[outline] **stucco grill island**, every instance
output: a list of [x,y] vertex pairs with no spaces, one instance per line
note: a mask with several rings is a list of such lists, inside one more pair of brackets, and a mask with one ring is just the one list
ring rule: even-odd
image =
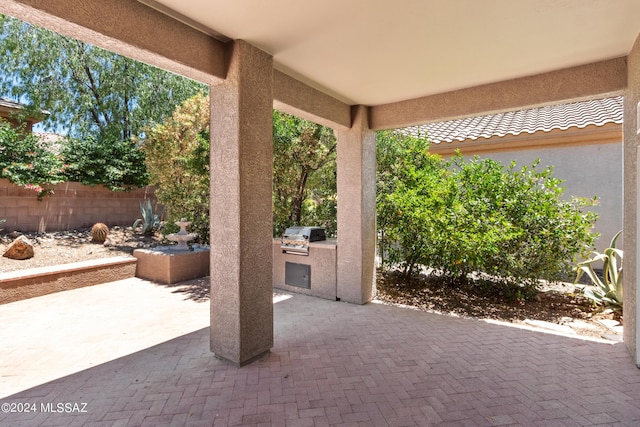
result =
[[327,239],[325,228],[313,226],[297,226],[287,228],[281,238],[273,238],[273,287],[289,291],[296,292],[333,300],[337,300],[337,245],[335,239]]

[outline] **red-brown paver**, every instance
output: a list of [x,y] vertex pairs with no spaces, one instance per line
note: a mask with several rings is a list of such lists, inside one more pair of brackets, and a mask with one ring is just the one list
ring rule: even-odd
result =
[[[622,343],[610,344],[378,304],[360,306],[299,295],[274,303],[275,344],[270,354],[248,366],[239,369],[215,358],[209,351],[209,328],[196,326],[208,317],[208,303],[185,300],[183,294],[171,294],[176,289],[140,282],[145,299],[138,301],[138,317],[119,321],[152,336],[180,321],[182,309],[196,317],[191,332],[173,332],[173,337],[78,372],[71,373],[1,398],[2,407],[36,403],[36,413],[0,413],[1,426],[230,426],[503,426],[514,425],[537,426],[640,425],[640,374]],[[38,346],[37,337],[29,344],[22,340],[18,349],[10,342],[1,342],[0,363],[2,382],[37,363],[34,352],[25,351],[21,362],[21,346]],[[101,313],[113,311],[113,297],[103,303],[86,291],[77,303],[91,304],[98,324]],[[86,413],[42,412],[40,404],[86,403]],[[61,356],[84,351],[82,337],[70,336],[60,339]],[[86,331],[100,342],[102,326],[84,319]],[[167,309],[175,304],[174,315],[154,313],[155,299],[163,301],[161,305]],[[13,317],[8,324],[0,308],[2,327],[22,327]],[[66,298],[67,306],[55,308],[69,313],[74,310],[73,295]],[[122,344],[116,335],[105,337],[114,348]],[[33,306],[44,307],[40,298],[34,299]],[[29,304],[23,304],[24,316],[29,316]],[[93,287],[97,293],[112,283]],[[117,286],[108,289],[112,295]]]

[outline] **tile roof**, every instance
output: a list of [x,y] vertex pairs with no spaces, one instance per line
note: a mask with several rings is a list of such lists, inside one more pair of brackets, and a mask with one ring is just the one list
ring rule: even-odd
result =
[[[23,110],[28,105],[23,103],[6,98],[0,96],[0,112],[7,113],[13,113],[20,110]],[[30,121],[37,122],[41,121],[44,117],[39,117],[36,115],[32,115],[29,117]],[[50,112],[46,110],[40,110],[40,114],[41,113],[46,116],[50,115]]]
[[20,109],[24,108],[25,105],[19,102],[11,100],[6,98],[0,97],[0,107],[4,107],[10,109]]
[[432,143],[476,140],[480,138],[503,137],[507,135],[518,135],[523,133],[548,132],[556,129],[583,128],[590,125],[602,126],[608,123],[614,123],[623,124],[623,96],[558,105],[553,105],[539,108],[495,114],[427,124],[403,129],[403,132],[416,136],[422,136],[427,135]]

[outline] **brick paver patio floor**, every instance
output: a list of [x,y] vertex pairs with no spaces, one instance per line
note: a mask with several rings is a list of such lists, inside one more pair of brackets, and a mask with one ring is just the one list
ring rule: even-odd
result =
[[[431,425],[472,426],[523,425],[527,426],[640,425],[640,375],[622,343],[613,345],[378,304],[360,306],[296,295],[275,304],[275,344],[270,354],[247,367],[236,368],[213,357],[209,351],[209,303],[190,300],[198,289],[171,288],[133,279],[36,298],[0,306],[0,385],[0,426],[185,426],[329,426],[396,426]],[[26,404],[36,412],[5,412],[25,409]]]

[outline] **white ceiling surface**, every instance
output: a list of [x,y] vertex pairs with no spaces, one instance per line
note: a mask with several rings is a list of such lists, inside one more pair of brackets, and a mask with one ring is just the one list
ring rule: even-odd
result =
[[140,1],[168,8],[207,28],[233,39],[243,39],[273,55],[276,68],[322,91],[350,104],[377,105],[501,81],[599,61],[627,55],[640,31],[640,0],[188,0]]

